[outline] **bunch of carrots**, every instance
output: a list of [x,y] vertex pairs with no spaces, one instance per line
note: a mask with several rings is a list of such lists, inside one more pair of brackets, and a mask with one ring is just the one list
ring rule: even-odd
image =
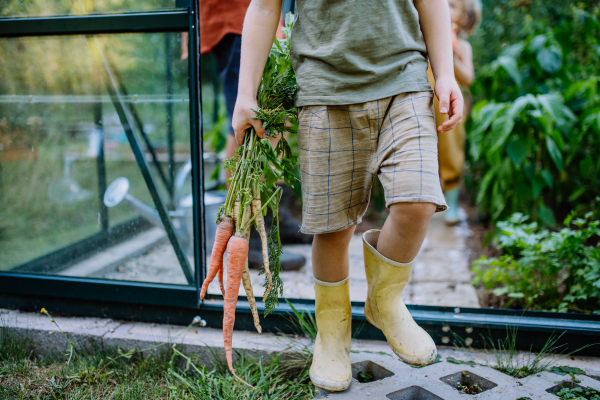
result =
[[[290,58],[290,37],[293,21],[293,15],[288,13],[283,31],[285,39],[276,39],[269,55],[257,96],[258,109],[255,117],[261,120],[268,136],[280,138],[274,148],[268,139],[260,139],[252,127],[247,130],[243,144],[232,158],[224,161],[224,167],[232,173],[231,184],[224,203],[219,210],[217,221],[217,230],[207,277],[203,283],[200,296],[203,300],[209,285],[217,275],[224,298],[224,310],[223,329],[227,363],[232,374],[239,380],[247,384],[235,374],[233,367],[232,339],[239,285],[243,283],[252,312],[255,326],[260,334],[261,329],[248,267],[249,236],[253,224],[261,237],[264,264],[261,273],[266,274],[265,291],[263,298],[265,316],[277,306],[279,297],[283,292],[282,282],[279,276],[282,248],[279,233],[278,207],[282,189],[275,184],[282,179],[291,188],[297,181],[294,171],[297,160],[284,134],[297,132],[297,111],[294,105],[294,94],[296,90],[296,81]],[[273,222],[267,234],[264,218],[268,206],[273,212]],[[223,258],[227,251],[227,280],[225,288],[223,281]]]

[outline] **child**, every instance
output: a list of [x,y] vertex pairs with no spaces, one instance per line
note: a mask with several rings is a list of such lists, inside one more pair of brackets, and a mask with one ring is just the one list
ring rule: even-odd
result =
[[[437,135],[433,110],[433,94],[427,79],[428,57],[436,80],[435,93],[440,101],[440,111],[450,116],[437,130],[446,131],[456,126],[462,117],[463,97],[454,76],[450,19],[447,0],[404,0],[363,1],[296,0],[297,13],[292,35],[291,54],[298,85],[296,104],[299,108],[299,140],[303,206],[302,232],[314,234],[312,253],[315,288],[316,319],[318,330],[310,376],[315,386],[331,391],[344,391],[351,383],[350,345],[351,317],[348,277],[349,269],[349,242],[368,205],[373,176],[377,173],[384,187],[390,214],[382,229],[364,232],[363,239],[368,290],[364,314],[369,322],[382,330],[394,352],[405,362],[415,365],[427,365],[436,359],[436,347],[429,335],[415,323],[401,299],[402,291],[410,276],[413,261],[421,247],[432,213],[447,209],[439,181],[437,151]],[[281,0],[252,0],[244,21],[239,89],[232,124],[239,144],[243,140],[245,128],[254,127],[260,137],[266,134],[259,120],[253,119],[258,85],[274,37],[281,8]]]
[[[449,208],[444,214],[445,220],[448,225],[453,225],[460,222],[458,211],[459,186],[465,155],[464,147],[465,143],[465,134],[464,123],[460,123],[452,130],[438,134],[438,155],[440,166],[440,176],[446,201]],[[477,0],[448,0],[453,31],[457,34],[454,49],[454,71],[457,82],[468,94],[468,88],[472,85],[474,78],[474,69],[472,59],[472,49],[470,43],[464,39],[473,34],[481,18],[481,8]],[[436,122],[439,127],[447,118],[439,112],[437,100],[433,104],[436,111]],[[430,84],[434,84],[433,75],[430,68],[429,73]],[[469,112],[465,112],[465,118]]]

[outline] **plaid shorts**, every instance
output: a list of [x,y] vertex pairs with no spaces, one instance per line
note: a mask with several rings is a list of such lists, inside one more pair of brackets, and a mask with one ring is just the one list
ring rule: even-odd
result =
[[314,234],[339,231],[360,222],[368,206],[374,174],[378,174],[385,192],[386,205],[402,202],[428,202],[437,205],[437,211],[444,211],[447,207],[440,184],[437,148],[437,134],[433,108],[433,92],[426,91],[402,94],[366,103],[338,106],[304,106],[299,109],[299,128],[300,170],[302,187],[303,213],[301,232],[309,234]]

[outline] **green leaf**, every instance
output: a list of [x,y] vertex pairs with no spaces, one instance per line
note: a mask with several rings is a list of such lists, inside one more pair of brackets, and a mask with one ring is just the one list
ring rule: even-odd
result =
[[546,147],[551,157],[559,171],[563,171],[563,157],[561,153],[553,139],[549,136],[547,136],[546,139]]
[[553,366],[550,370],[550,372],[563,376],[567,374],[575,374],[586,375],[586,372],[576,367],[562,366]]
[[563,111],[562,112],[562,107],[564,103],[563,99],[560,95],[556,94],[544,94],[536,96],[536,98],[539,103],[545,110],[549,114],[551,118],[555,120],[562,115]]
[[498,114],[502,111],[510,107],[510,104],[504,103],[495,104],[497,103],[486,104],[482,106],[483,102],[475,103],[473,115],[474,128],[469,135],[470,151],[471,156],[475,161],[480,159],[484,136],[483,134],[496,119]]
[[484,197],[487,193],[488,188],[493,179],[495,174],[499,167],[499,165],[496,165],[487,172],[483,178],[480,185],[479,186],[479,191],[477,195],[476,202],[478,204],[482,202]]
[[496,61],[508,74],[518,87],[522,88],[522,77],[518,69],[516,60],[512,57],[504,56],[500,56]]
[[559,51],[556,47],[552,47],[548,49],[542,49],[537,53],[536,58],[540,66],[544,71],[552,74],[557,72],[561,68],[562,64],[562,57]]
[[459,360],[453,357],[448,357],[447,356],[446,361],[455,364],[461,364],[474,365],[478,364],[476,362],[472,360],[468,361]]
[[531,41],[529,45],[529,48],[531,52],[536,53],[542,48],[547,41],[547,37],[544,35],[539,35],[534,37]]
[[547,170],[542,170],[541,173],[542,178],[543,178],[547,185],[547,186],[551,188],[553,185],[553,178],[551,173]]
[[515,165],[519,167],[524,160],[527,154],[527,144],[526,140],[522,139],[519,139],[512,141],[508,144],[507,148],[507,152],[510,157]]
[[590,176],[592,172],[593,162],[591,158],[591,156],[587,156],[580,164],[579,167],[579,172],[581,176],[586,177]]
[[547,226],[552,227],[556,226],[556,220],[554,214],[554,212],[548,207],[543,204],[539,206],[538,212],[538,216],[540,220],[543,224]]
[[518,114],[524,110],[529,105],[537,105],[538,103],[536,97],[530,94],[527,94],[516,99],[511,105],[506,114],[498,118],[493,122],[492,126],[490,152],[494,152],[501,147],[512,132],[515,124],[515,120]]

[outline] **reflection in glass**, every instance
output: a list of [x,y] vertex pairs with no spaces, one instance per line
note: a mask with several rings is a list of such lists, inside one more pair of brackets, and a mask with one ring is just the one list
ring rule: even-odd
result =
[[19,17],[31,16],[72,15],[80,14],[118,12],[147,11],[166,10],[175,8],[176,4],[175,0],[129,0],[125,1],[103,0],[80,0],[76,1],[68,0],[3,0],[0,4],[0,17],[21,16]]
[[[128,181],[127,194],[156,214],[156,208],[133,153],[127,134],[128,125],[122,114],[128,115],[132,130],[141,144],[165,205],[170,209],[190,265],[193,265],[191,230],[188,220],[177,216],[177,207],[190,191],[189,106],[187,79],[187,62],[179,61],[180,35],[172,33],[107,35],[94,38],[81,36],[1,39],[0,82],[0,270],[188,284],[163,227],[142,210],[124,202],[108,207],[104,204],[104,192],[111,182],[121,178]],[[155,253],[159,253],[144,265],[139,259]],[[177,172],[188,169],[176,186]],[[127,264],[135,263],[135,271],[128,271]],[[187,200],[191,216],[191,198]]]

